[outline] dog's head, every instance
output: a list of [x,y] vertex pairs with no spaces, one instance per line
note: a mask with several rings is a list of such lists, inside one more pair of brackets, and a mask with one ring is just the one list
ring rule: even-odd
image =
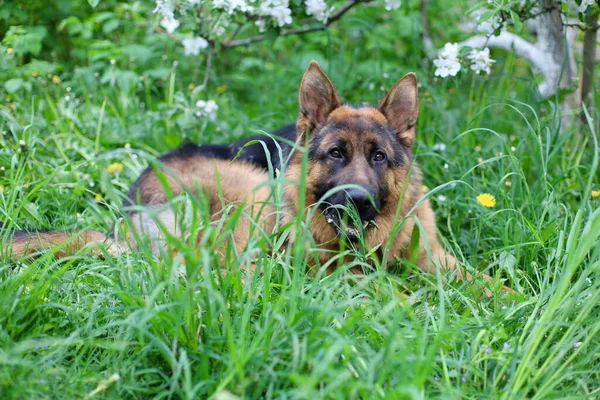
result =
[[[316,62],[312,60],[302,80],[299,93],[300,112],[297,122],[297,132],[299,136],[308,134],[307,201],[319,202],[326,224],[322,228],[334,233],[338,237],[344,234],[349,241],[356,241],[362,231],[376,226],[377,218],[390,200],[398,201],[398,195],[390,196],[390,192],[398,193],[399,174],[406,178],[412,157],[410,149],[414,141],[418,107],[417,83],[415,74],[411,73],[400,79],[381,101],[377,107],[355,107],[342,104],[332,83]],[[347,209],[356,211],[347,215]]]

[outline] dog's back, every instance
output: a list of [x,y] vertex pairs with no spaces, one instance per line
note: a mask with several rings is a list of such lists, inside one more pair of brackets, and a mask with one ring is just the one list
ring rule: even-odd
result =
[[176,221],[172,207],[163,207],[169,200],[185,193],[193,195],[204,195],[196,192],[198,188],[208,197],[210,220],[216,220],[222,217],[225,206],[229,212],[238,207],[244,207],[242,215],[236,223],[233,233],[234,244],[237,251],[241,251],[249,239],[251,225],[255,223],[266,232],[272,232],[276,222],[275,208],[271,199],[272,189],[268,172],[247,162],[233,162],[192,154],[185,156],[163,158],[157,169],[149,168],[145,171],[130,189],[130,198],[136,199],[136,204],[145,206],[146,211],[130,211],[129,216],[136,234],[131,233],[118,241],[99,232],[87,230],[82,232],[38,231],[33,232],[17,231],[12,236],[10,255],[15,259],[44,250],[52,250],[56,255],[61,256],[74,253],[86,245],[96,248],[102,243],[111,255],[130,251],[136,247],[133,238],[137,236],[149,236],[154,252],[158,255],[161,242],[166,230],[174,234],[182,233]]

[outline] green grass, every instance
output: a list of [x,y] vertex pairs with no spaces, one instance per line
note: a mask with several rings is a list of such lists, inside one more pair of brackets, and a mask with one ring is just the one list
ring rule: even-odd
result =
[[[431,80],[431,70],[420,71],[421,107],[416,153],[437,214],[439,228],[447,247],[469,266],[503,279],[522,295],[515,300],[496,295],[488,299],[462,282],[443,285],[439,276],[425,274],[407,264],[387,272],[380,268],[363,280],[339,273],[306,275],[300,254],[306,253],[300,242],[288,249],[282,237],[256,233],[256,239],[239,258],[231,256],[221,275],[215,256],[237,214],[208,229],[204,220],[185,219],[185,210],[203,210],[201,198],[178,204],[182,223],[193,230],[209,229],[199,252],[182,238],[168,237],[168,244],[180,250],[181,257],[152,258],[147,243],[136,254],[103,259],[84,252],[60,261],[46,254],[34,260],[0,261],[0,398],[81,398],[92,393],[106,398],[145,397],[204,398],[221,391],[243,398],[597,398],[600,393],[600,272],[600,201],[589,194],[600,185],[594,126],[558,130],[552,104],[535,102],[535,83],[518,61],[506,55],[493,77],[460,83]],[[198,92],[188,91],[186,79],[174,72],[172,85],[148,82],[127,93],[117,86],[66,78],[58,85],[33,80],[35,94],[18,93],[0,107],[0,185],[0,219],[8,230],[34,228],[106,230],[120,218],[119,206],[128,187],[151,158],[171,148],[185,137],[201,142],[221,142],[275,128],[295,118],[298,85],[307,54],[285,59],[290,68],[244,80],[229,69],[214,78],[213,85],[230,84],[220,100],[219,119],[214,123],[176,119],[192,109]],[[331,56],[329,74],[348,100],[376,102],[384,93],[369,88],[370,82],[389,87],[407,68],[372,68],[372,64],[345,64],[346,59]],[[238,266],[258,250],[262,276]],[[498,204],[486,209],[474,200],[479,193],[493,193]],[[123,172],[109,173],[105,168],[114,161],[124,164]],[[265,254],[265,242],[275,248],[273,257]],[[401,292],[411,295],[414,305],[397,295]],[[432,150],[434,143],[445,143],[445,151]],[[6,230],[0,240],[3,249],[9,241]],[[369,257],[359,254],[356,263],[362,263]],[[347,71],[361,71],[361,80]],[[268,62],[283,62],[271,54]],[[172,118],[174,109],[186,111]]]

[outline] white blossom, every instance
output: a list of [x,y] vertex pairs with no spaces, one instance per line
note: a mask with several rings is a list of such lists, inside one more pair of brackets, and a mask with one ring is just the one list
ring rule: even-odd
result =
[[593,5],[595,2],[595,0],[582,0],[581,3],[577,9],[578,12],[582,13],[586,11],[588,7]]
[[334,7],[327,7],[325,0],[306,0],[305,2],[307,15],[314,15],[317,20],[321,22],[326,23]]
[[437,59],[433,61],[433,62],[436,67],[435,76],[439,76],[443,78],[450,76],[456,76],[461,67],[461,66],[458,60]]
[[489,48],[486,47],[485,49],[481,51],[474,49],[467,55],[467,58],[471,59],[472,61],[470,68],[476,72],[476,74],[480,74],[481,71],[485,72],[489,75],[491,71],[490,66],[496,61],[492,59],[491,60],[490,55]]
[[196,103],[196,107],[202,110],[201,111],[195,114],[199,116],[206,115],[209,119],[212,120],[216,119],[216,113],[218,109],[218,106],[214,100],[207,100],[209,101],[202,100],[198,100]]
[[173,7],[169,0],[157,0],[156,3],[156,7],[153,11],[153,13],[158,13],[162,15],[163,16],[171,16],[171,18],[174,14]]
[[444,152],[446,149],[446,145],[443,143],[437,143],[433,145],[432,150],[437,151]]
[[200,54],[200,50],[208,47],[208,41],[201,37],[195,37],[193,38],[187,38],[182,41],[184,48],[184,53],[187,57],[191,55],[196,56]]
[[175,16],[166,16],[161,20],[160,24],[163,28],[164,27],[167,32],[167,33],[172,34],[177,28],[180,24],[180,22],[173,17]]
[[281,27],[292,23],[291,13],[291,9],[289,7],[289,0],[266,0],[261,4],[260,9],[260,14],[263,16],[268,16],[274,18],[280,28]]
[[446,43],[443,50],[439,53],[441,58],[450,59],[456,59],[458,58],[459,50],[459,45],[456,43]]
[[254,13],[254,7],[250,5],[244,0],[213,0],[212,3],[214,8],[222,9],[227,10],[230,15],[237,11],[244,13]]
[[502,22],[500,16],[493,16],[484,21],[480,21],[481,17],[481,13],[477,18],[477,31],[478,31],[487,35],[492,35],[496,30],[502,26]]
[[218,9],[229,9],[229,4],[227,0],[213,0],[212,3],[213,8]]
[[266,21],[262,19],[258,19],[260,20],[255,21],[255,24],[258,28],[260,33],[262,33],[266,31]]
[[154,13],[158,13],[164,17],[159,24],[171,35],[180,24],[180,22],[175,18],[174,14],[174,10],[173,6],[169,0],[157,0],[156,7],[153,11]]
[[443,78],[450,76],[456,76],[459,71],[460,71],[461,67],[458,57],[459,51],[459,47],[457,43],[446,43],[444,47],[440,53],[439,58],[433,61],[433,62],[436,67],[435,76],[439,76]]
[[401,5],[401,0],[385,0],[385,10],[389,11],[393,11],[398,9]]

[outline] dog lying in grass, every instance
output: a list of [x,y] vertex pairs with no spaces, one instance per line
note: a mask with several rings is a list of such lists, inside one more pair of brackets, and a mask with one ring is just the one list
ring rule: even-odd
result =
[[[286,127],[274,134],[296,142],[305,151],[292,151],[292,146],[284,141],[268,140],[263,144],[244,141],[228,145],[186,145],[159,158],[159,167],[146,169],[130,189],[126,206],[142,205],[153,213],[137,209],[128,212],[129,234],[118,240],[94,231],[86,231],[73,238],[72,234],[57,232],[15,233],[12,244],[12,255],[17,258],[71,240],[61,251],[72,251],[91,242],[104,244],[110,253],[129,252],[136,248],[134,236],[144,233],[151,237],[153,253],[159,255],[165,228],[172,235],[190,234],[178,230],[173,209],[164,206],[173,197],[185,192],[197,195],[200,190],[206,194],[208,212],[211,220],[216,221],[233,209],[243,211],[250,218],[238,218],[229,240],[238,253],[244,250],[254,227],[263,232],[271,233],[298,217],[305,219],[317,254],[311,264],[328,265],[327,272],[331,272],[339,263],[329,263],[343,247],[362,245],[380,260],[408,259],[427,272],[457,269],[456,259],[446,252],[438,240],[434,213],[428,200],[423,200],[421,172],[411,153],[419,107],[416,75],[409,73],[397,82],[376,107],[343,105],[332,83],[314,60],[305,73],[299,88],[299,114],[295,128]],[[266,169],[270,163],[281,169],[284,156],[289,158],[283,172],[284,178],[280,211],[275,200],[271,174]],[[471,278],[458,267],[457,279]],[[299,232],[291,232],[289,241],[297,240]],[[198,244],[203,236],[201,230],[194,239]],[[489,282],[490,276],[480,274]]]

